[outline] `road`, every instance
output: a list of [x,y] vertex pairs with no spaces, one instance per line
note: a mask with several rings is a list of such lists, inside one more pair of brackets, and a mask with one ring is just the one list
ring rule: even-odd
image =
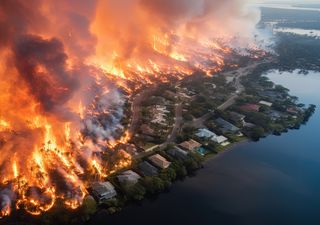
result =
[[138,94],[134,97],[133,98],[132,102],[131,107],[132,116],[128,131],[129,131],[130,134],[134,134],[137,128],[137,126],[139,123],[139,122],[141,115],[141,103],[154,92],[155,89],[154,88],[150,88],[148,89],[143,91]]
[[218,110],[224,111],[235,103],[237,98],[239,97],[241,93],[245,91],[245,89],[243,85],[241,83],[241,78],[248,75],[250,73],[259,65],[262,64],[269,62],[270,61],[263,61],[261,62],[256,62],[246,67],[239,68],[238,70],[234,71],[227,72],[222,74],[224,76],[234,76],[234,80],[233,84],[236,90],[234,94],[233,92],[230,96],[224,103],[217,107]]
[[182,102],[180,102],[176,104],[175,111],[175,122],[171,132],[168,137],[168,138],[166,142],[167,144],[170,143],[174,142],[176,139],[177,133],[179,132],[183,121],[182,114],[183,107]]

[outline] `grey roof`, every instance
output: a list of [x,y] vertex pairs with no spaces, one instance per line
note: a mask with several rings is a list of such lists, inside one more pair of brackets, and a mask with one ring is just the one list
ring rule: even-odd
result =
[[174,157],[178,159],[184,160],[187,159],[188,155],[188,152],[187,152],[183,150],[178,147],[175,147],[173,148],[169,150],[168,149],[168,154],[169,154]]
[[238,122],[245,119],[246,116],[238,113],[236,112],[230,112],[231,119],[235,122]]
[[128,171],[125,171],[119,175],[117,177],[120,183],[132,183],[134,184],[138,182],[138,181],[141,177],[136,173],[131,170],[126,170]]
[[224,132],[232,132],[234,133],[240,131],[240,128],[239,128],[235,126],[229,122],[221,118],[217,118],[219,119],[216,119],[216,123],[220,126],[221,126],[222,129],[220,129]]
[[105,182],[101,183],[102,182],[95,182],[97,183],[93,183],[91,187],[93,192],[94,196],[100,200],[114,198],[112,197],[116,196],[116,192],[113,185],[109,182]]
[[139,168],[142,175],[147,176],[155,176],[159,173],[158,172],[157,168],[156,168],[149,163],[145,161],[144,161],[139,164]]

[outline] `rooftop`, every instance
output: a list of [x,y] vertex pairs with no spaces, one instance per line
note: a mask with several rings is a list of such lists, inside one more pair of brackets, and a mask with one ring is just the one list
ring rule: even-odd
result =
[[156,168],[149,163],[145,161],[144,161],[139,164],[139,168],[142,175],[147,176],[155,176],[159,173],[158,172],[157,168]]
[[188,140],[190,141],[186,141],[179,144],[179,146],[180,146],[185,149],[191,151],[193,151],[202,146],[201,144],[192,139]]
[[221,130],[224,132],[233,132],[231,133],[239,132],[240,130],[240,129],[229,122],[221,118],[217,118],[219,119],[216,119],[216,123],[220,126],[221,126]]
[[117,194],[113,185],[109,182],[95,182],[97,183],[93,183],[91,187],[94,195],[99,201],[110,199],[116,196],[116,194]]
[[259,104],[264,105],[270,107],[274,104],[273,103],[265,101],[260,101]]
[[125,171],[119,175],[117,176],[117,180],[118,179],[120,183],[130,183],[134,184],[138,182],[138,181],[141,177],[141,176],[131,170],[126,170],[128,171]]
[[258,112],[260,110],[260,106],[256,104],[244,104],[246,105],[242,105],[240,108],[245,111],[254,111]]
[[162,168],[160,169],[165,169],[169,167],[171,163],[165,159],[165,158],[158,154],[157,154],[150,156],[148,159],[156,166]]
[[216,135],[216,134],[207,129],[202,128],[201,130],[200,128],[196,134],[196,136],[203,138],[211,138],[211,137]]

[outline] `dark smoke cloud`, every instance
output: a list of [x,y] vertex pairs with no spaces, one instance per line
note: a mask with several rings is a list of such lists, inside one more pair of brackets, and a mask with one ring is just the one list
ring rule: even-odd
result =
[[56,0],[49,0],[45,1],[35,0],[1,0],[0,5],[0,47],[8,47],[12,41],[20,35],[33,34],[43,35],[47,37],[54,37],[63,40],[69,52],[76,53],[78,57],[83,57],[94,52],[95,37],[90,32],[90,23],[95,15],[96,5],[96,0],[70,0],[66,1]]
[[7,47],[13,38],[14,37],[26,32],[30,29],[30,25],[35,29],[39,29],[45,25],[47,20],[41,14],[38,10],[38,6],[40,5],[40,1],[36,0],[27,1],[19,0],[1,0],[0,5],[0,47]]
[[77,80],[73,72],[67,69],[67,63],[66,65],[67,56],[64,51],[63,43],[56,39],[45,40],[37,36],[21,36],[15,43],[13,50],[15,59],[16,66],[21,76],[26,82],[30,88],[30,92],[38,99],[45,111],[51,111],[56,106],[64,104],[71,96],[77,85]]

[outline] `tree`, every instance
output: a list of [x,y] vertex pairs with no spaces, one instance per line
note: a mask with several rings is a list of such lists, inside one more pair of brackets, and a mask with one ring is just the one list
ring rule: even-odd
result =
[[170,182],[175,180],[176,178],[176,173],[174,169],[172,168],[168,168],[164,170],[160,173],[160,178],[165,181],[169,181]]
[[138,201],[143,199],[146,192],[146,190],[139,182],[137,183],[132,185],[128,184],[123,187],[125,193],[128,198],[132,200],[136,200]]
[[86,198],[85,198],[83,202],[81,210],[84,215],[87,216],[93,215],[96,211],[97,209],[97,205],[95,200],[90,196]]
[[147,191],[148,192],[152,194],[158,193],[164,190],[165,186],[163,181],[158,177],[145,177],[142,182],[145,187]]
[[265,130],[261,127],[256,126],[256,127],[253,128],[251,134],[251,138],[254,140],[258,140],[265,135]]

